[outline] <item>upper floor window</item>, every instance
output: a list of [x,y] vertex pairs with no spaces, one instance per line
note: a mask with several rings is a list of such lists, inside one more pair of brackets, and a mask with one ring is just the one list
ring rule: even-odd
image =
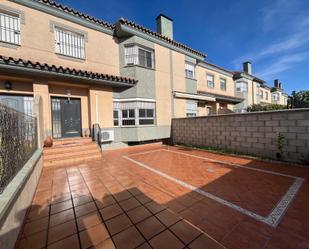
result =
[[272,99],[275,101],[279,101],[280,99],[279,93],[274,92],[273,94],[272,92]]
[[264,93],[261,89],[260,94],[260,98],[263,99],[264,97]]
[[226,91],[226,79],[221,78],[220,81],[220,88],[222,91]]
[[128,65],[137,65],[142,66],[148,68],[154,68],[154,51],[149,49],[142,48],[135,45],[130,46],[126,47],[125,48],[125,64]]
[[268,100],[268,96],[269,96],[268,92],[265,92],[265,99]]
[[20,45],[20,17],[17,15],[13,15],[4,13],[0,13],[0,41],[13,44]]
[[185,62],[185,76],[186,78],[195,79],[195,67],[193,63]]
[[207,74],[207,84],[208,88],[214,88],[214,75]]
[[189,117],[193,117],[197,116],[198,112],[198,108],[197,101],[187,101],[186,104],[186,116]]
[[83,34],[81,34],[62,29],[58,28],[55,28],[55,43],[56,53],[58,53],[64,55],[81,59],[85,59],[85,39]]
[[239,92],[248,92],[248,86],[247,82],[236,82],[236,91]]

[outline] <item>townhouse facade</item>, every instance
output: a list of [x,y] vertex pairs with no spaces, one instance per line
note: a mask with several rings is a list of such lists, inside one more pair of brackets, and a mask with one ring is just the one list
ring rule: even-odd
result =
[[[248,72],[233,72],[205,61],[205,54],[173,40],[173,20],[161,14],[157,18],[157,33],[126,19],[120,19],[113,25],[54,2],[46,0],[0,0],[0,102],[29,115],[33,115],[33,102],[39,98],[42,111],[42,130],[45,137],[62,138],[76,136],[89,136],[95,123],[103,130],[108,131],[112,138],[106,144],[123,145],[144,141],[155,140],[170,137],[171,118],[226,113],[241,110],[262,98],[260,89],[269,89],[269,102],[273,99],[270,95],[275,92],[285,96],[281,86],[271,89],[266,88],[263,81],[253,76]],[[247,82],[247,93],[245,88]]]

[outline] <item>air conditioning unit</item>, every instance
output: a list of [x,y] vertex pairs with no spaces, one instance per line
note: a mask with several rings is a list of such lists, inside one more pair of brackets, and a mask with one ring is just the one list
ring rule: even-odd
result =
[[114,131],[112,130],[105,130],[101,131],[101,142],[106,142],[115,140],[114,139]]

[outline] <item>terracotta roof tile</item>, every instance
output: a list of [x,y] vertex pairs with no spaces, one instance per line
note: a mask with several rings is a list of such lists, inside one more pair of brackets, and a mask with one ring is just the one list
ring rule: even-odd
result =
[[207,56],[203,53],[193,49],[185,45],[180,43],[173,40],[168,37],[162,35],[158,33],[153,31],[133,22],[123,18],[122,17],[119,21],[120,23],[138,30],[155,37],[164,41],[170,43],[170,44],[183,49],[194,54],[202,57],[206,57]]
[[66,12],[81,18],[95,23],[101,25],[105,27],[113,30],[115,26],[104,21],[88,15],[78,11],[74,9],[58,3],[54,1],[50,0],[37,0],[35,1],[40,2],[50,6]]
[[36,70],[43,71],[47,71],[56,73],[69,75],[76,76],[83,78],[87,78],[105,81],[103,80],[113,81],[119,83],[123,83],[131,85],[137,84],[138,80],[131,78],[106,74],[94,72],[83,70],[69,68],[67,67],[51,65],[44,63],[37,62],[33,62],[29,60],[17,59],[11,57],[7,57],[0,55],[0,65],[8,65],[20,67],[24,67]]

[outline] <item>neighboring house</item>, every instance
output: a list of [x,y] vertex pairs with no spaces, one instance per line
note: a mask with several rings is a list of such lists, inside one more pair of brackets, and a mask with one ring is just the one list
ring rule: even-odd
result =
[[285,93],[279,80],[275,80],[273,89],[267,86],[265,81],[253,75],[252,70],[252,66],[251,62],[244,62],[243,65],[243,71],[238,71],[234,72],[235,90],[235,95],[244,99],[241,103],[234,105],[234,112],[246,112],[248,106],[255,104],[269,104],[273,103],[285,105],[287,104],[288,95]]
[[239,94],[239,89],[246,88],[241,82],[247,82],[247,92],[251,92],[251,84],[264,82],[243,71],[238,77],[232,72],[205,61],[205,54],[173,40],[173,20],[161,14],[157,19],[157,32],[152,31],[133,22],[123,19],[118,20],[115,24],[110,24],[48,0],[0,0],[0,7],[0,102],[32,115],[33,111],[29,103],[39,96],[41,100],[43,119],[42,129],[45,137],[50,135],[55,138],[89,135],[93,124],[99,124],[102,129],[114,133],[114,144],[124,145],[133,142],[161,139],[170,137],[171,118],[231,112],[236,106],[251,103],[252,94]]

